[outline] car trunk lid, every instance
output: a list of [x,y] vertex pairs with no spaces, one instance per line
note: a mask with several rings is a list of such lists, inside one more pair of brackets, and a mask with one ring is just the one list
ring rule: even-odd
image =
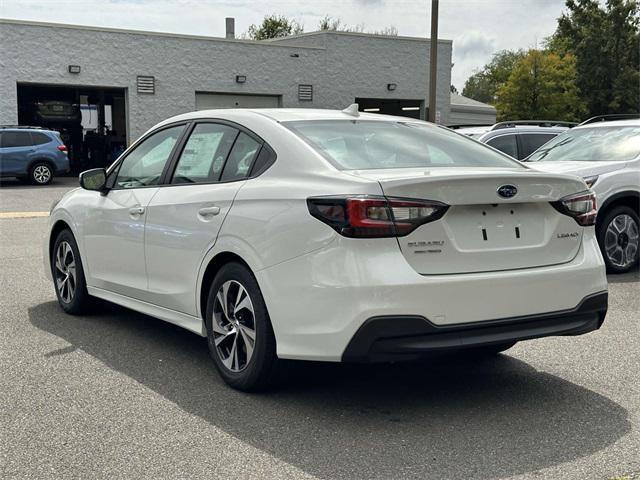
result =
[[[583,229],[571,217],[561,214],[550,203],[568,195],[586,190],[586,186],[580,179],[557,174],[541,173],[520,167],[512,169],[479,169],[441,168],[428,170],[412,169],[367,170],[349,172],[355,175],[378,181],[386,197],[434,200],[445,203],[450,206],[443,218],[420,226],[408,235],[398,238],[398,244],[405,258],[416,271],[422,274],[450,274],[519,269],[564,263],[573,259],[579,250]],[[502,187],[504,196],[497,193]]]

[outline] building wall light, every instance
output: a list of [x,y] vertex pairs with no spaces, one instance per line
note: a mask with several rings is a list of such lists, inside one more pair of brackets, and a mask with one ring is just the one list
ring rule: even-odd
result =
[[69,65],[68,68],[68,72],[74,74],[79,74],[81,70],[81,67],[78,65]]
[[236,83],[245,83],[247,78],[246,75],[236,75],[235,78]]
[[392,91],[396,90],[397,86],[397,84],[395,83],[390,83],[388,84],[387,85],[387,89],[388,91]]

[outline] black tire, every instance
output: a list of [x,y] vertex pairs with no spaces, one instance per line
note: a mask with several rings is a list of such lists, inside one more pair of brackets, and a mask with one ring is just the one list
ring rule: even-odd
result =
[[493,356],[505,351],[513,347],[517,342],[513,341],[511,342],[507,342],[471,348],[463,351],[467,354],[474,356]]
[[[51,268],[53,279],[54,287],[58,301],[61,307],[66,313],[74,315],[80,315],[89,311],[93,300],[87,292],[85,276],[77,244],[73,235],[70,230],[66,229],[60,232],[56,238],[53,249],[51,253]],[[67,285],[67,290],[58,287],[58,282],[64,279],[65,273],[57,265],[58,257],[60,250],[62,244],[68,245],[72,253],[72,257],[67,254],[63,255],[61,263],[65,265],[67,273],[72,259],[75,263],[75,279],[66,281]],[[68,295],[70,286],[73,286],[73,294]],[[69,273],[66,277],[73,277]]]
[[[209,290],[205,320],[209,350],[218,371],[226,383],[236,389],[244,391],[256,391],[263,390],[274,384],[280,362],[276,354],[276,342],[267,309],[258,285],[251,271],[243,264],[232,262],[223,266],[214,278]],[[222,306],[217,293],[223,294],[223,285],[227,285],[227,298],[245,298],[237,294],[242,287],[250,300],[250,306],[238,309],[226,302],[227,312],[221,312]],[[255,341],[251,342],[250,336],[244,335],[242,326],[249,328],[253,327]],[[236,364],[231,354],[235,342],[237,349]],[[248,352],[252,343],[253,348],[248,359]],[[236,304],[244,303],[236,300]],[[215,329],[212,322],[216,322]],[[234,337],[233,330],[237,331]],[[216,338],[219,343],[216,347]]]
[[37,185],[47,185],[51,183],[53,179],[54,175],[54,171],[50,164],[43,162],[38,162],[31,166],[29,173],[29,179],[32,184]]
[[635,258],[625,265],[620,265],[622,259],[615,254],[611,254],[607,252],[607,242],[612,242],[614,238],[622,246],[626,249],[629,241],[632,241],[627,234],[614,237],[615,233],[607,230],[616,226],[611,224],[617,217],[624,216],[630,217],[631,221],[635,222],[635,227],[631,226],[637,236],[640,229],[640,220],[637,212],[627,206],[618,206],[607,211],[602,220],[598,222],[597,238],[607,269],[608,273],[626,273],[633,269],[638,263],[640,256],[640,248],[636,248]]

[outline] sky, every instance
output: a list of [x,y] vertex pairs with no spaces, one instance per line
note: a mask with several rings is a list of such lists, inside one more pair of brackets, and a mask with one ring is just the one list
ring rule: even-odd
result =
[[[294,19],[308,31],[316,30],[319,21],[326,15],[341,19],[342,23],[350,26],[363,25],[366,31],[381,30],[389,26],[397,28],[399,35],[426,37],[430,35],[430,0],[317,0],[313,1],[273,0],[260,1],[254,0],[0,0],[0,18],[5,18],[200,35],[224,36],[224,17],[236,17],[236,35],[246,31],[249,25],[259,23],[265,15],[277,13]],[[504,49],[533,48],[541,45],[545,38],[554,32],[557,19],[564,10],[564,0],[440,0],[439,38],[453,40],[453,56],[452,83],[461,91],[467,78],[491,59],[492,53]]]

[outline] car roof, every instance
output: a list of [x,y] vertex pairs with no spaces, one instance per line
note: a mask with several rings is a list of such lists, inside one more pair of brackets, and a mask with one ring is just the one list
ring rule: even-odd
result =
[[472,126],[468,127],[462,127],[451,129],[459,133],[466,134],[477,134],[486,133],[492,127],[490,126]]
[[491,130],[487,133],[497,134],[506,133],[516,133],[533,132],[537,133],[554,132],[563,132],[569,129],[568,127],[555,126],[553,127],[527,126],[515,126],[513,127],[503,128],[495,130]]
[[607,127],[617,127],[632,126],[640,127],[640,119],[628,119],[626,120],[604,121],[590,123],[583,125],[575,127],[573,128],[576,129],[602,128]]
[[514,127],[503,128],[496,130],[491,130],[481,135],[478,140],[483,140],[507,134],[523,134],[528,133],[545,134],[557,134],[564,133],[570,129],[566,127],[550,127],[528,126],[518,126]]
[[43,127],[33,126],[20,126],[16,125],[8,126],[4,126],[0,125],[0,132],[5,131],[29,131],[47,133],[58,133],[57,131],[49,129]]
[[274,121],[279,122],[313,120],[352,120],[356,118],[377,121],[398,121],[429,124],[422,120],[406,117],[400,117],[374,113],[358,112],[357,116],[341,110],[301,108],[258,108],[250,109],[220,109],[202,110],[191,112],[176,116],[161,122],[163,124],[178,121],[212,118],[228,119],[231,120],[248,116],[257,116],[266,117]]

